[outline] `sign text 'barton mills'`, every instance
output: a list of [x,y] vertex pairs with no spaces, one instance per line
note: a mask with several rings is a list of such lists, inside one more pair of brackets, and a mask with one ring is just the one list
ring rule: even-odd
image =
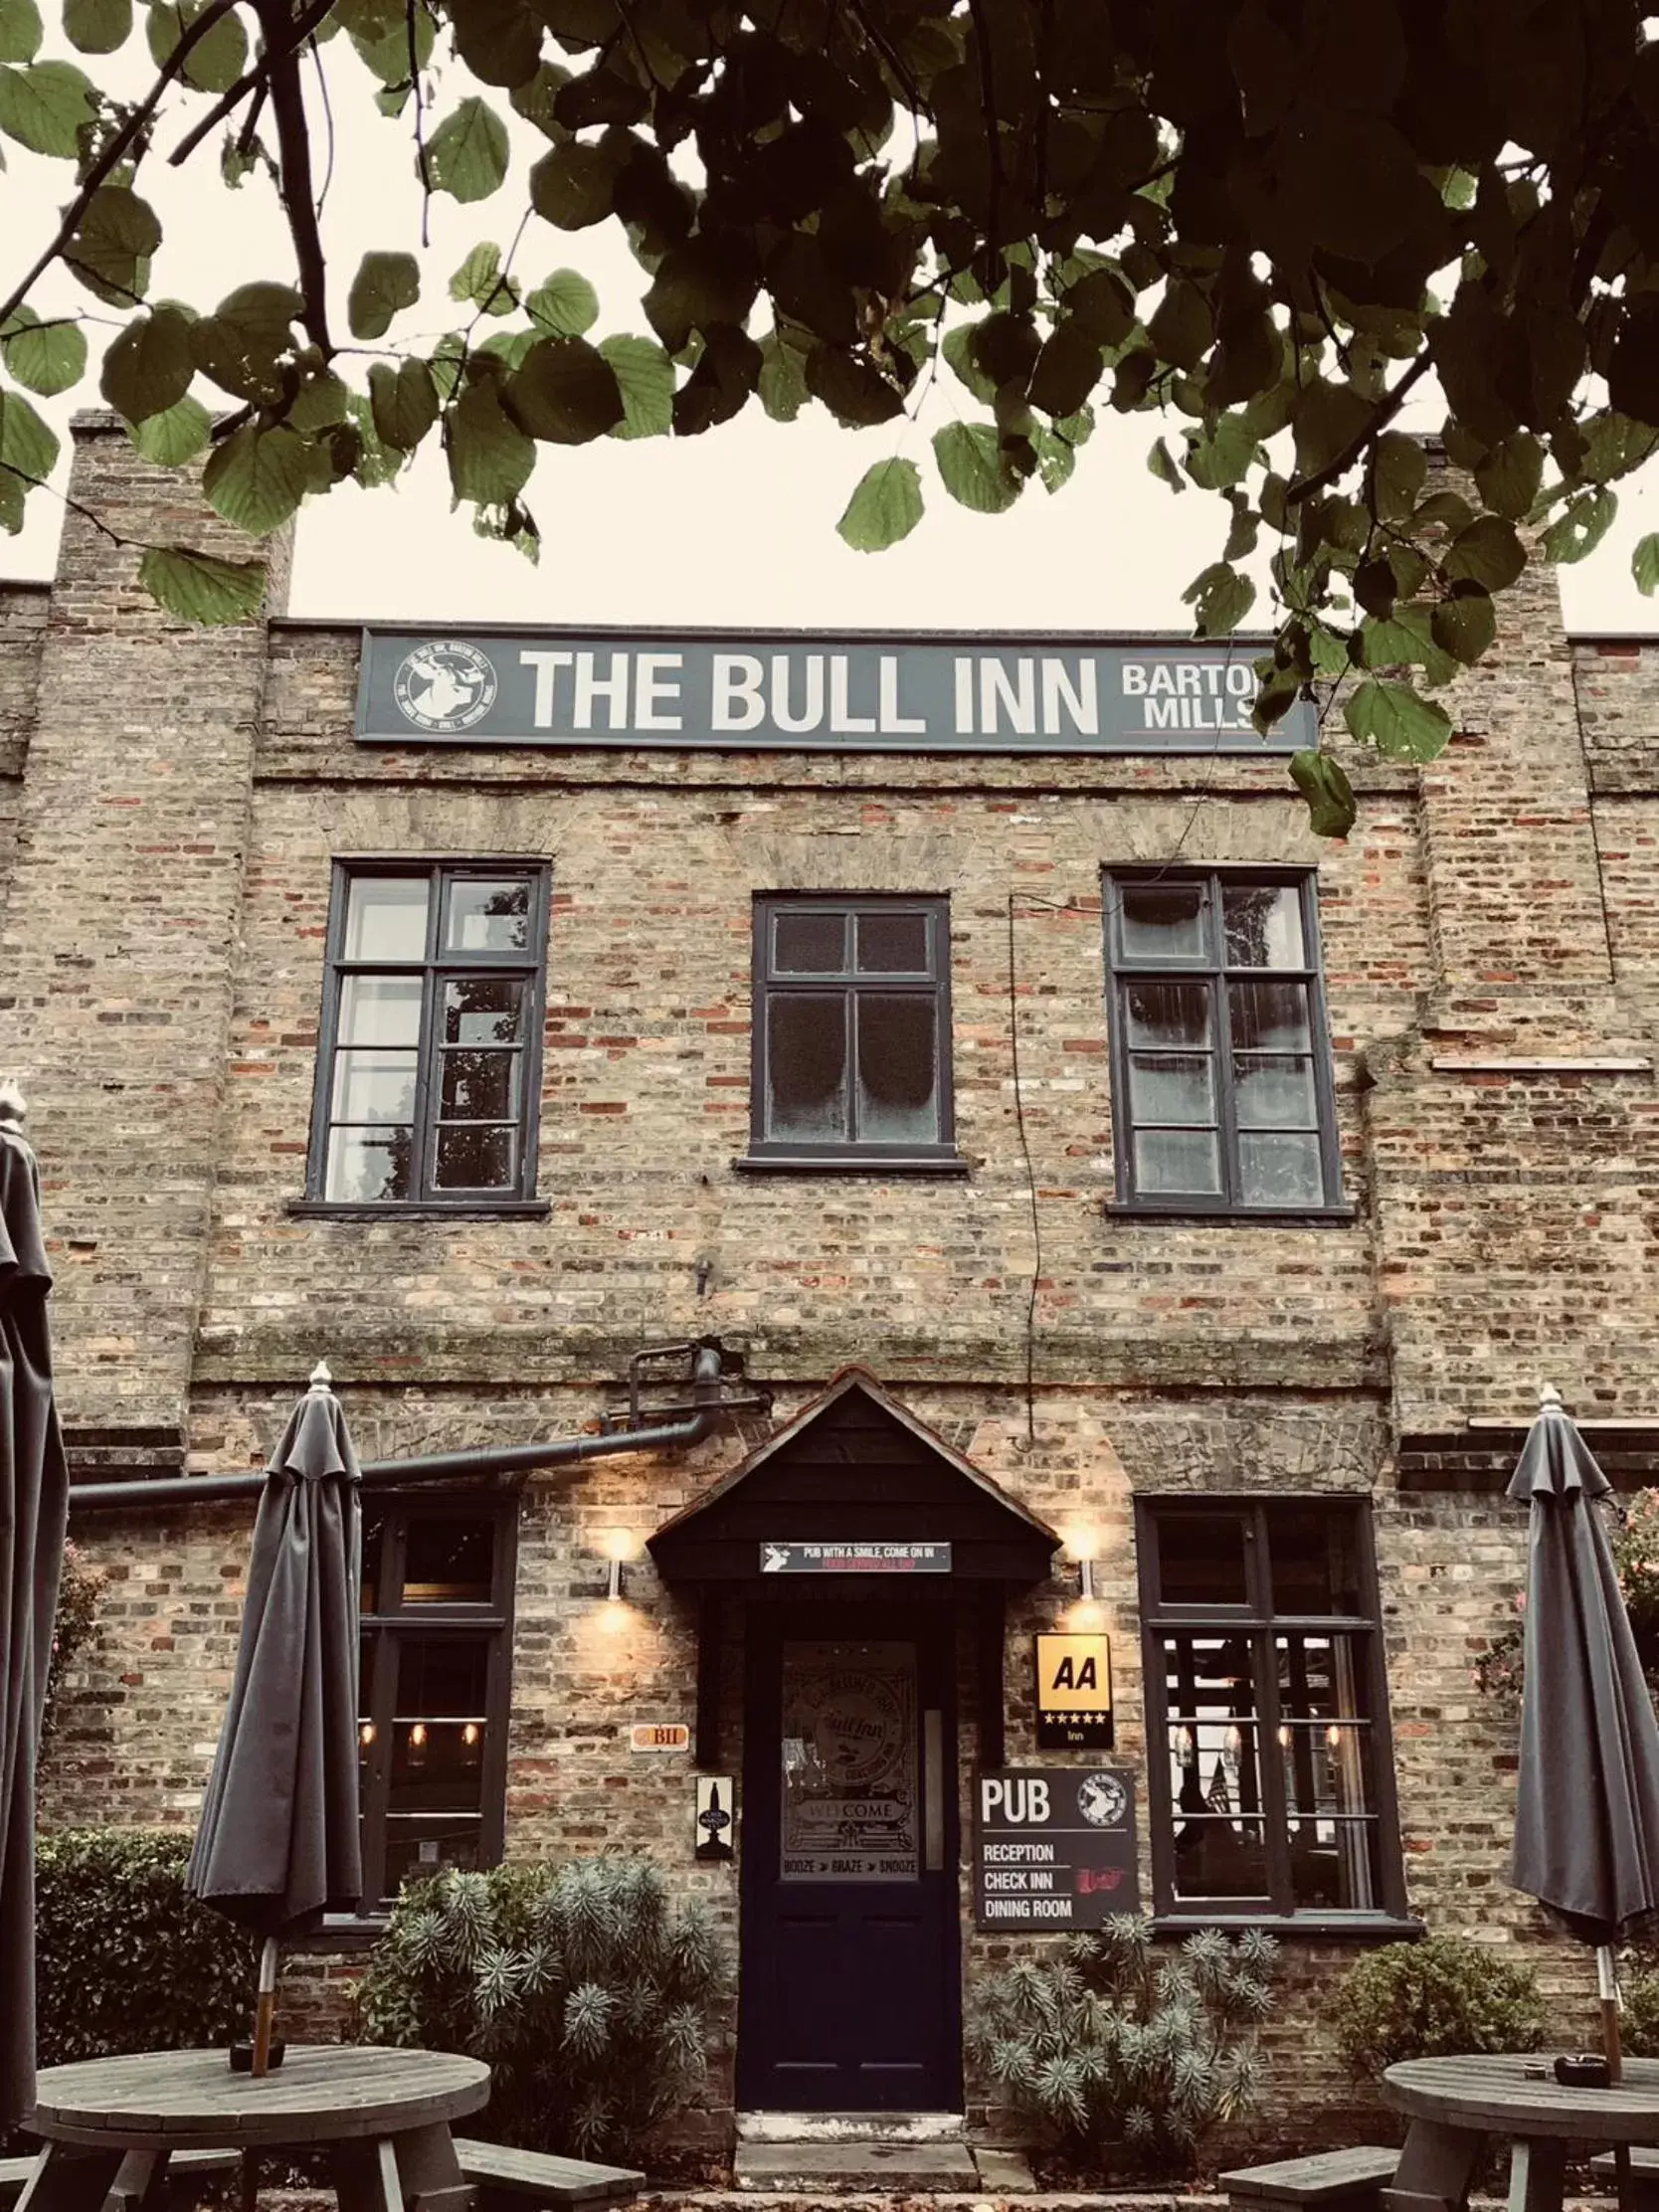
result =
[[1213,645],[1159,641],[1107,643],[1079,637],[945,637],[577,633],[425,634],[369,631],[364,634],[356,734],[365,742],[468,745],[1058,753],[1280,754],[1318,743],[1312,707],[1299,702],[1265,739],[1251,728],[1260,641],[1232,640]]

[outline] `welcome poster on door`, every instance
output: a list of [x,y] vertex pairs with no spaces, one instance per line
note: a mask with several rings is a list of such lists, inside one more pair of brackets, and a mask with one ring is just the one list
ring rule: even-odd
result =
[[786,1644],[783,1695],[781,1874],[784,1881],[914,1881],[919,1869],[920,1808],[918,1780],[917,1687],[913,1644],[870,1642],[851,1647],[831,1641]]

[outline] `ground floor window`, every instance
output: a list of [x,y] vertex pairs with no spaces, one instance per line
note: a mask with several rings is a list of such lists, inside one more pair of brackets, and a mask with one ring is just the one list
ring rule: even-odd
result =
[[512,1504],[451,1498],[367,1502],[365,1508],[359,1738],[366,1908],[372,1910],[395,1898],[404,1880],[448,1866],[474,1868],[494,1864],[501,1857],[510,1670],[509,1623],[516,1529]]
[[1208,1499],[1141,1500],[1139,1545],[1147,1685],[1152,1859],[1156,1911],[1167,1915],[1238,1919],[1402,1915],[1404,1894],[1393,1794],[1379,1604],[1368,1507],[1360,1500],[1242,1502]]

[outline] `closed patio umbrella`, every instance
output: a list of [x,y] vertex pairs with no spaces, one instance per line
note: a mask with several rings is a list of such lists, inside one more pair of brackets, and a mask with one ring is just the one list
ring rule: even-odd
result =
[[23,1105],[14,1092],[0,1086],[0,2137],[33,2106],[35,2090],[34,1868],[35,1774],[65,1539],[68,1501],[67,1467],[53,1399],[46,1302],[51,1280],[42,1239],[37,1162],[18,1127]]
[[186,1879],[192,1893],[263,1939],[252,2072],[264,2075],[269,2057],[279,1941],[313,1928],[325,1910],[352,1910],[362,1895],[358,1773],[359,1585],[361,1546],[357,1464],[341,1408],[320,1364],[271,1459],[254,1529],[245,1611],[233,1686]]
[[1613,1946],[1647,1929],[1659,1914],[1659,1729],[1629,1622],[1599,1502],[1612,1488],[1553,1389],[1547,1389],[1507,1494],[1530,1505],[1531,1521],[1523,1709],[1512,1884],[1533,1896],[1567,1933],[1595,1947],[1606,2050],[1612,2080],[1621,2074]]

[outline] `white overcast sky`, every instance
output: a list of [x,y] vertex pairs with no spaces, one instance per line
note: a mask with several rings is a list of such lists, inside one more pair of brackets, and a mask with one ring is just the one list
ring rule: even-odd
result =
[[[914,421],[848,434],[813,404],[793,426],[771,425],[753,402],[742,417],[695,440],[602,441],[582,449],[545,448],[527,496],[544,532],[541,566],[473,537],[467,512],[453,514],[436,439],[395,489],[364,493],[345,485],[301,510],[290,611],[346,619],[519,622],[1001,628],[1188,629],[1182,589],[1219,550],[1227,515],[1220,501],[1192,487],[1179,498],[1147,472],[1144,456],[1161,426],[1156,416],[1116,417],[1106,410],[1070,483],[1052,498],[1032,483],[1010,514],[985,518],[954,505],[933,475],[926,442],[941,423],[973,406],[943,368]],[[336,337],[345,332],[344,291],[364,250],[418,248],[419,206],[407,122],[381,119],[367,102],[365,74],[341,37],[324,48],[339,138],[324,214]],[[205,307],[249,276],[285,276],[292,263],[272,190],[256,177],[234,194],[221,189],[211,142],[181,171],[147,164],[141,182],[168,231],[151,289]],[[1594,557],[1562,575],[1567,620],[1573,631],[1659,631],[1659,602],[1644,601],[1629,580],[1630,547],[1659,524],[1659,475],[1620,486],[1620,517]],[[446,328],[449,278],[473,244],[509,233],[523,196],[513,188],[545,142],[515,119],[513,178],[495,199],[470,208],[435,200],[421,305],[398,319],[393,337]],[[594,334],[646,327],[638,300],[645,278],[613,227],[566,235],[531,217],[513,269],[532,285],[560,266],[581,269],[598,286],[603,310]],[[877,556],[848,552],[832,527],[863,468],[895,451],[921,463],[929,512],[907,543]],[[52,232],[69,173],[8,143],[0,185],[0,286],[25,269]],[[0,540],[0,578],[51,575],[63,508],[40,495],[22,537]],[[42,311],[100,308],[61,274],[35,294]],[[164,156],[203,108],[182,93],[157,135]],[[69,398],[45,410],[67,429]],[[1263,596],[1250,626],[1272,619]],[[1432,406],[1407,419],[1433,428]]]

